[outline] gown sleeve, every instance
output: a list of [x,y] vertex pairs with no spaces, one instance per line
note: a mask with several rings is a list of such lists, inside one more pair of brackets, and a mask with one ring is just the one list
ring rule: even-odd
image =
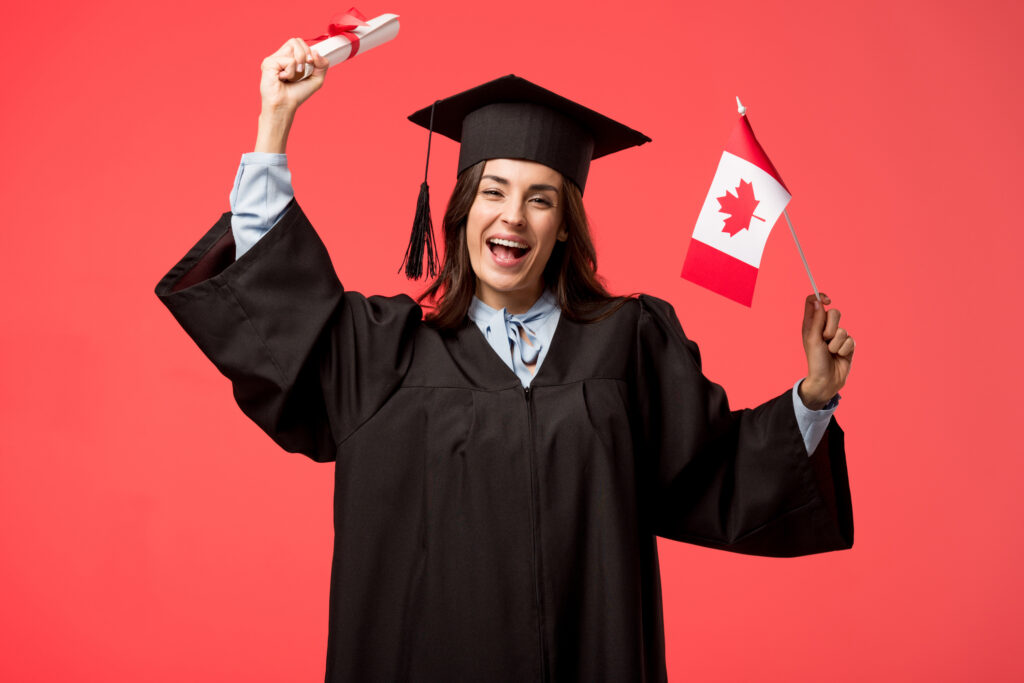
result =
[[334,461],[337,446],[385,402],[399,385],[411,359],[411,339],[423,313],[410,297],[367,297],[343,290],[325,247],[294,199],[276,225],[236,262],[230,213],[225,213],[157,285],[156,294],[218,370],[232,381],[234,396],[240,408],[285,450],[304,454],[317,461]]
[[753,409],[730,411],[724,390],[702,374],[698,347],[686,337],[670,304],[642,295],[637,335],[637,403],[639,410],[641,449],[642,505],[655,533],[662,537],[746,554],[787,557],[851,548],[853,541],[852,511],[842,432],[833,417],[819,446],[809,458],[797,424],[790,390]]

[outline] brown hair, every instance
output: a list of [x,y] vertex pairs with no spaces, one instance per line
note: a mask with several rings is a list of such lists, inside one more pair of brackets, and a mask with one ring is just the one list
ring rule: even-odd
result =
[[[609,295],[597,273],[596,253],[590,234],[590,229],[579,188],[574,183],[563,178],[561,194],[567,241],[557,241],[544,270],[545,285],[553,291],[562,314],[575,322],[594,322],[608,317],[626,302],[628,298]],[[426,298],[436,303],[426,318],[427,322],[440,329],[456,329],[463,323],[476,290],[476,277],[471,265],[465,233],[469,211],[475,200],[486,160],[467,168],[459,175],[446,209],[442,226],[444,237],[444,260],[439,274],[418,299],[422,303]]]

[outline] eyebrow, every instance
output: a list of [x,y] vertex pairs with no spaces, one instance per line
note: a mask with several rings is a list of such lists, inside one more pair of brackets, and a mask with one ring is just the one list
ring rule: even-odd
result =
[[[558,193],[558,188],[548,184],[532,184],[528,189],[532,191],[535,190],[546,190]],[[507,179],[493,175],[484,175],[481,179],[489,179],[505,186],[510,184]]]

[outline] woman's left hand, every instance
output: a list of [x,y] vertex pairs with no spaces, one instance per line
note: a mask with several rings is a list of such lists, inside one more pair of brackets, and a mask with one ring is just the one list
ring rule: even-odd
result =
[[837,309],[825,310],[824,304],[831,304],[830,298],[822,292],[820,304],[813,294],[806,298],[802,329],[803,342],[808,366],[807,376],[800,385],[798,392],[805,406],[813,410],[820,410],[845,385],[850,369],[855,347],[854,339],[845,329],[839,326],[841,314]]

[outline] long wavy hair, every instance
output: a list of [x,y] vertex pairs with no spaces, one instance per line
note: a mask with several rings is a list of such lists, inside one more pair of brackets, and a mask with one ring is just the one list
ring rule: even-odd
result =
[[[597,259],[580,190],[574,183],[563,178],[561,195],[567,240],[557,241],[543,272],[546,287],[553,290],[562,314],[575,322],[593,322],[604,319],[616,311],[628,298],[609,294],[597,272]],[[444,259],[439,274],[418,299],[421,303],[427,300],[434,303],[433,310],[425,316],[427,322],[440,329],[456,329],[462,325],[476,290],[477,280],[471,265],[466,236],[468,214],[476,196],[486,160],[467,168],[459,175],[445,211],[442,227],[444,238]]]

